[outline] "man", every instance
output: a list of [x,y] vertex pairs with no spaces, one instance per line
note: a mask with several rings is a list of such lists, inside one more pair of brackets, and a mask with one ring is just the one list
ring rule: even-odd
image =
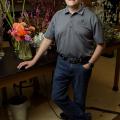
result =
[[[95,14],[91,11],[84,5],[83,5],[86,0],[65,0],[67,7],[64,9],[57,12],[53,17],[51,21],[45,34],[45,38],[40,46],[38,51],[35,56],[31,61],[27,61],[23,62],[18,65],[18,68],[22,68],[20,67],[25,66],[26,69],[34,65],[36,62],[47,49],[54,40],[55,40],[57,47],[58,56],[57,63],[53,79],[52,100],[64,111],[61,115],[62,119],[64,116],[64,120],[88,120],[92,119],[88,117],[87,113],[85,113],[85,101],[87,90],[88,83],[91,73],[93,65],[96,62],[100,55],[104,47],[104,44],[102,30],[101,25]],[[74,100],[72,100],[68,97],[67,92],[68,87],[71,82],[73,88]],[[96,47],[94,51],[94,43],[96,43]]]

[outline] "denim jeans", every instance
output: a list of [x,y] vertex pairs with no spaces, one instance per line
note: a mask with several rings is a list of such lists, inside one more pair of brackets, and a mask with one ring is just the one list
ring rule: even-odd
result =
[[[87,91],[88,83],[91,73],[92,69],[87,69],[83,68],[83,65],[79,63],[77,64],[72,64],[68,62],[70,61],[64,60],[59,56],[58,57],[56,67],[53,79],[52,95],[52,99],[63,111],[66,115],[70,117],[70,120],[88,120],[85,113],[85,100]],[[72,84],[74,98],[72,101],[67,94],[67,89],[68,91],[69,84]]]

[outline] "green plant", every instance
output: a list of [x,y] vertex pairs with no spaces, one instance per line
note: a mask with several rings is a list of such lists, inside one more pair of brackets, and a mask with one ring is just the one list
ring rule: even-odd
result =
[[[0,4],[2,12],[3,12],[4,16],[6,19],[10,27],[12,27],[12,26],[16,19],[15,16],[14,3],[15,3],[14,0],[0,0]],[[23,0],[22,9],[22,11],[21,16],[22,14],[23,13],[25,8],[24,9],[25,4],[25,0]]]

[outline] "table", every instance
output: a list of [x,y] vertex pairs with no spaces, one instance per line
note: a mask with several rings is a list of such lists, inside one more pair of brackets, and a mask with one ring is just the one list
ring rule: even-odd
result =
[[2,92],[4,95],[4,97],[5,99],[3,101],[5,100],[5,104],[6,102],[5,97],[6,97],[6,86],[11,85],[13,85],[15,83],[19,83],[21,81],[29,80],[34,77],[42,75],[45,75],[49,77],[48,74],[51,74],[52,75],[54,68],[54,67],[56,60],[56,56],[57,56],[55,52],[51,51],[50,52],[49,50],[47,55],[43,55],[39,61],[32,67],[26,70],[21,70],[17,69],[17,65],[23,60],[18,59],[17,55],[13,52],[12,48],[5,48],[4,50],[5,54],[4,58],[1,60],[0,61],[0,88],[2,88]]
[[5,57],[1,60],[0,61],[0,88],[5,87],[10,84],[12,84],[23,80],[27,80],[32,77],[38,76],[42,73],[44,73],[47,68],[52,68],[52,69],[54,68],[53,64],[55,63],[56,59],[56,54],[52,52],[50,52],[46,55],[43,55],[39,61],[32,67],[26,70],[21,70],[17,69],[17,65],[23,60],[18,59],[17,57],[12,50],[13,49],[7,48],[3,50],[6,52],[5,53]]
[[[118,91],[118,87],[120,72],[120,41],[113,41],[111,42],[107,44],[106,43],[106,47],[103,52],[107,50],[117,50],[116,59],[115,73],[114,78],[113,89],[114,91]],[[120,112],[114,111],[108,109],[98,108],[100,107],[89,106],[91,107],[87,107],[87,109],[97,110],[98,111],[105,112],[109,113],[116,114],[120,115]]]
[[116,59],[115,73],[114,78],[113,89],[114,91],[118,91],[119,87],[118,86],[120,74],[120,41],[114,41],[106,45],[106,46],[105,50],[117,50]]
[[[52,63],[54,63],[56,60],[56,56],[55,52],[49,52],[51,53],[45,56],[45,54],[38,62],[38,63],[31,68],[27,70],[18,70],[16,66],[22,61],[18,59],[12,50],[13,49],[7,48],[5,50],[5,57],[1,60],[0,61],[0,88],[6,87],[7,85],[15,83],[23,80],[27,80],[31,78],[45,73],[47,68],[51,69],[52,71],[54,67]],[[109,50],[115,50],[116,48],[117,52],[116,59],[115,74],[114,77],[113,90],[117,91],[118,89],[119,78],[120,70],[120,41],[115,42],[113,41],[112,43],[108,44],[107,45],[105,50],[111,49]]]

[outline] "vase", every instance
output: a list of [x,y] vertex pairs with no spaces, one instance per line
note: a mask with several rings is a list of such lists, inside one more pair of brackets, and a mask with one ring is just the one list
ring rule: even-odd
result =
[[15,40],[14,39],[13,44],[14,52],[17,53],[18,53],[19,49],[19,42]]
[[19,59],[26,60],[28,60],[32,58],[32,54],[31,49],[29,43],[29,42],[24,41],[20,41],[19,44],[19,48],[18,55]]

